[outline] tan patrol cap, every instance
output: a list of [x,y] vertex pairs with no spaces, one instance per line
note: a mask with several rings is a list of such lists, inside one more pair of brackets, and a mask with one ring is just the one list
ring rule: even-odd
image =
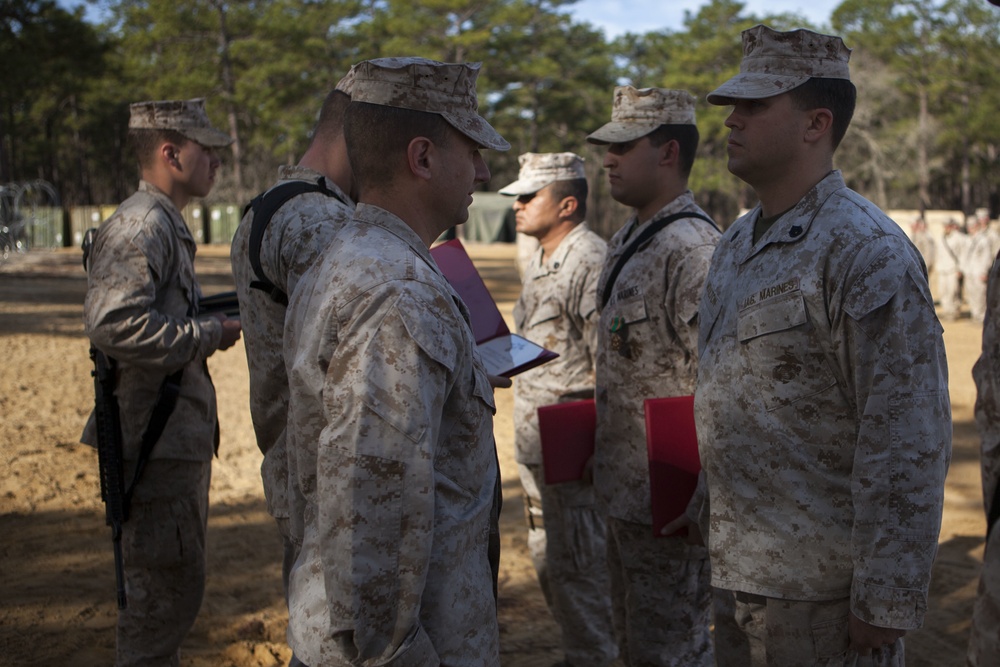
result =
[[649,88],[637,89],[630,85],[615,87],[611,121],[589,135],[586,140],[593,144],[624,143],[640,138],[652,132],[662,125],[695,125],[695,98],[686,91],[657,88]]
[[479,113],[475,86],[481,63],[445,63],[417,57],[395,57],[362,61],[353,67],[354,81],[351,93],[352,102],[362,102],[440,114],[451,126],[483,147],[496,150],[508,150],[511,146]]
[[343,76],[335,86],[335,90],[339,91],[350,97],[351,96],[354,82],[354,68],[352,67],[345,76]]
[[743,51],[740,72],[707,96],[708,103],[715,105],[727,105],[738,99],[764,99],[782,94],[804,84],[812,77],[850,80],[849,61],[851,50],[846,47],[840,37],[826,35],[803,29],[781,33],[761,24],[742,32]]
[[173,130],[185,137],[206,147],[220,148],[230,145],[234,140],[227,134],[213,127],[208,118],[203,97],[189,100],[147,101],[130,104],[130,112],[129,129],[142,129]]
[[550,184],[559,181],[585,179],[584,162],[583,158],[571,152],[561,153],[526,153],[519,156],[520,170],[517,180],[499,191],[501,195],[517,196],[533,194]]

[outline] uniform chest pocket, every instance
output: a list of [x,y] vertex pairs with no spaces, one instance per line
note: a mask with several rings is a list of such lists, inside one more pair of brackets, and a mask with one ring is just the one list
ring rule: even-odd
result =
[[644,321],[648,318],[646,306],[644,298],[641,295],[626,302],[618,304],[615,309],[617,316],[622,317],[625,324],[631,324]]
[[829,365],[825,343],[810,318],[802,292],[796,291],[749,307],[739,313],[737,330],[742,352],[752,368],[758,391],[768,410],[774,410],[820,394],[836,384],[836,379]]
[[530,329],[547,322],[553,322],[562,317],[563,310],[560,303],[553,301],[546,301],[539,305],[532,314],[526,325],[526,329]]

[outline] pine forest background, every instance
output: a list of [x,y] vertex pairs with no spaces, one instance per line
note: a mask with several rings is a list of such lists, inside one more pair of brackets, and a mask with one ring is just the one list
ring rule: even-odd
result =
[[589,220],[604,235],[622,222],[621,210],[610,198],[601,166],[603,150],[587,145],[584,137],[609,119],[613,87],[625,84],[687,89],[696,96],[701,145],[690,184],[700,204],[722,222],[732,221],[740,209],[754,204],[753,193],[726,169],[727,108],[708,106],[704,95],[739,70],[741,30],[762,22],[780,30],[808,27],[843,36],[852,53],[852,77],[859,89],[859,109],[836,159],[851,186],[885,209],[950,209],[970,213],[979,206],[1000,211],[1000,67],[1000,9],[982,0],[916,1],[844,0],[821,27],[793,14],[752,15],[734,0],[713,0],[685,18],[682,30],[623,35],[612,40],[588,23],[574,22],[565,10],[574,0],[91,0],[91,11],[51,0],[0,0],[0,186],[41,180],[54,185],[63,206],[115,204],[134,191],[138,171],[124,144],[130,101],[206,96],[212,121],[235,137],[208,201],[243,203],[274,180],[278,165],[295,163],[306,147],[321,100],[355,61],[382,56],[417,55],[450,62],[483,61],[478,87],[481,113],[513,144],[509,153],[486,152],[494,190],[515,179],[520,152],[574,151],[586,157],[592,190]]

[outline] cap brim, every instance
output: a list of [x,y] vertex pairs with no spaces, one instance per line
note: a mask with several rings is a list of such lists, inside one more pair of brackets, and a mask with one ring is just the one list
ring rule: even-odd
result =
[[493,150],[504,151],[509,150],[511,146],[486,120],[477,114],[471,113],[462,114],[450,113],[439,113],[443,118],[457,130],[477,143],[480,147]]
[[500,194],[510,196],[519,196],[532,194],[536,193],[554,181],[555,180],[519,179],[498,191]]
[[645,136],[658,128],[660,124],[627,124],[616,122],[609,122],[586,137],[589,143],[601,145],[603,144],[626,143]]
[[233,138],[227,134],[213,128],[186,128],[177,130],[181,135],[206,147],[215,148],[220,148],[228,146],[233,142]]
[[751,73],[740,73],[707,95],[707,100],[710,104],[720,106],[733,104],[736,99],[765,99],[783,94],[800,86],[809,80],[809,75],[794,76],[786,75]]

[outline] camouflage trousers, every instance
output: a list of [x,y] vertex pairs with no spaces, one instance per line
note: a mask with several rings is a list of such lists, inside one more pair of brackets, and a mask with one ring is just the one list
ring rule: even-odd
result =
[[974,321],[981,323],[984,321],[986,310],[986,283],[973,273],[966,277],[963,283],[965,291],[965,298],[968,304],[971,317]]
[[968,667],[992,667],[1000,664],[1000,526],[994,526],[988,541],[977,596],[973,610],[972,625],[968,654]]
[[676,538],[653,537],[651,525],[634,523],[613,518],[608,519],[608,564],[611,575],[615,630],[618,637],[620,657],[628,666],[715,667],[710,629],[712,597],[709,557],[690,558],[690,551],[705,552],[702,548],[688,548]]
[[[282,542],[283,551],[282,566],[282,581],[286,607],[288,603],[289,575],[301,548],[301,544],[292,537],[289,519],[286,517],[283,518],[275,517],[275,519]],[[292,657],[287,667],[307,667],[293,653]]]
[[849,599],[826,601],[799,601],[778,599],[738,592],[718,591],[719,595],[728,594],[731,598],[728,605],[716,605],[715,624],[715,653],[718,667],[905,667],[903,639],[865,658],[849,649],[848,618],[850,607]]
[[[116,667],[176,667],[179,663],[179,647],[193,625],[203,598],[206,570],[206,538],[211,462],[154,459],[148,462],[134,493],[129,520],[124,524],[122,542],[128,607],[118,612]],[[132,463],[127,461],[125,480],[131,480]]]
[[605,667],[613,662],[618,653],[613,634],[609,576],[606,563],[606,529],[602,514],[596,510],[592,486],[571,482],[549,486],[544,484],[543,468],[537,464],[517,464],[526,498],[529,549],[547,604],[562,632],[562,644],[566,659],[574,667]]

